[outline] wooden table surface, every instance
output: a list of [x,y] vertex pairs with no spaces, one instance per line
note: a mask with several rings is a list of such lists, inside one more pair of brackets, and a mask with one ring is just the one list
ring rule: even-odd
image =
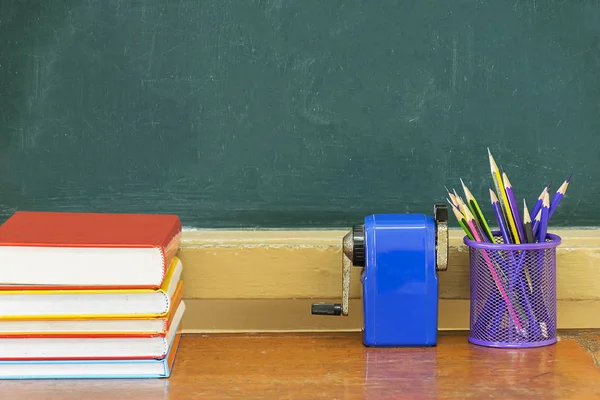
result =
[[491,349],[468,344],[465,333],[440,333],[438,347],[407,349],[371,349],[363,347],[358,333],[324,334],[218,335],[185,335],[182,340],[172,378],[160,380],[138,380],[0,381],[1,399],[121,400],[132,399],[154,400],[163,399],[376,399],[461,399],[465,398],[532,399],[600,399],[600,331],[563,331],[557,344],[541,348],[522,350]]

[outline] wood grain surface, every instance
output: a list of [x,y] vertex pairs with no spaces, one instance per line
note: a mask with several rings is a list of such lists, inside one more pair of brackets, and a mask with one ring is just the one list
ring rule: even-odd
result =
[[523,350],[494,349],[475,346],[467,342],[466,333],[441,332],[438,347],[405,349],[373,349],[362,346],[359,333],[266,334],[248,335],[184,335],[172,377],[167,380],[121,380],[5,381],[0,384],[3,399],[120,400],[132,399],[155,400],[214,399],[460,399],[468,398],[529,399],[600,399],[600,332],[590,331],[562,331],[559,342],[552,346]]

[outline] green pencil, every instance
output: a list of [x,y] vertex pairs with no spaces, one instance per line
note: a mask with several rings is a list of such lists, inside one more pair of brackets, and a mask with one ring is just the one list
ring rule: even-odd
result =
[[493,244],[494,240],[493,235],[478,204],[475,198],[467,187],[464,183],[462,179],[460,179],[466,198],[468,207],[474,215],[483,231],[483,232]]
[[462,228],[465,232],[467,236],[470,240],[475,241],[474,237],[470,230],[468,229],[465,218],[464,217],[457,208],[450,203],[452,209],[458,222]]

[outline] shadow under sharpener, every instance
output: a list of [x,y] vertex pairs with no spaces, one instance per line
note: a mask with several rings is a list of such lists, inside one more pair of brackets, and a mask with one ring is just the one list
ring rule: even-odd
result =
[[363,345],[371,347],[418,347],[433,346],[437,345],[438,311],[438,271],[447,269],[448,244],[447,223],[448,210],[444,204],[435,204],[435,216],[420,214],[377,214],[364,217],[364,224],[357,225],[343,238],[342,267],[342,304],[317,303],[312,305],[312,315],[348,315],[348,303],[351,267],[362,267],[361,276],[364,320],[363,331]]

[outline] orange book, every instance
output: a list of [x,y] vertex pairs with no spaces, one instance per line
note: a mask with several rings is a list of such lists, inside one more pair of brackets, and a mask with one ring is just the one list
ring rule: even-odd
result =
[[39,289],[62,289],[66,287],[91,289],[124,288],[137,289],[161,287],[169,265],[179,247],[182,227],[179,219],[176,215],[48,212],[17,212],[0,227],[0,290]]

